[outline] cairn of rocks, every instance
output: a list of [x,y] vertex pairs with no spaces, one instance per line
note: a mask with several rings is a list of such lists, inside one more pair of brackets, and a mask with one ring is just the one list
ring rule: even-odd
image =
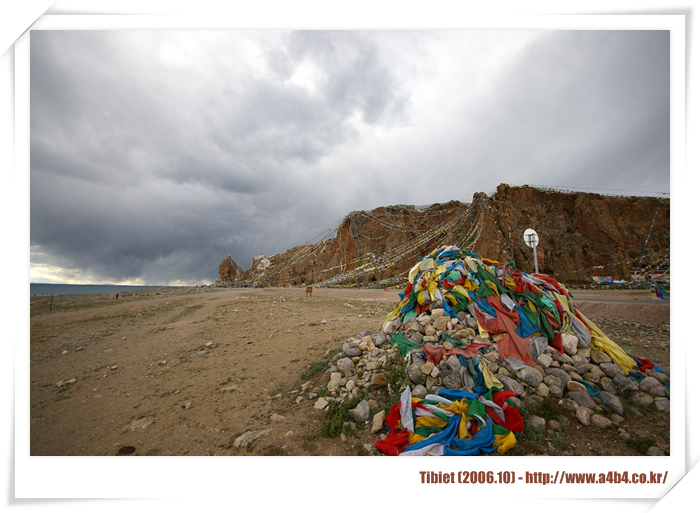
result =
[[[641,382],[630,378],[603,352],[580,346],[578,338],[570,333],[562,333],[564,354],[549,346],[547,338],[532,336],[529,352],[537,364],[532,367],[513,357],[504,358],[498,351],[498,341],[502,335],[488,334],[488,338],[479,336],[477,320],[466,312],[459,312],[456,319],[446,315],[439,301],[432,303],[429,310],[403,324],[397,315],[378,332],[364,332],[332,348],[336,353],[330,367],[329,396],[320,398],[315,407],[323,410],[330,401],[357,397],[363,390],[372,402],[387,384],[383,368],[401,356],[397,345],[391,346],[391,338],[399,329],[407,339],[418,345],[429,343],[442,345],[448,352],[456,346],[445,337],[467,345],[474,343],[489,344],[480,350],[476,357],[466,359],[468,365],[479,363],[487,368],[507,390],[515,392],[517,406],[532,405],[550,397],[566,408],[575,411],[575,416],[582,425],[604,427],[623,421],[626,413],[623,401],[628,401],[627,411],[634,413],[639,405],[654,405],[661,411],[670,411],[668,376],[652,369],[647,369]],[[440,388],[457,388],[472,392],[471,374],[456,354],[445,356],[437,366],[426,359],[421,348],[414,348],[406,356],[406,381],[414,396],[423,398],[429,393],[437,393]],[[370,409],[362,404],[350,412],[358,423],[368,422]],[[372,432],[380,431],[385,412],[380,410],[375,416]],[[530,416],[525,422],[544,426],[544,419]]]

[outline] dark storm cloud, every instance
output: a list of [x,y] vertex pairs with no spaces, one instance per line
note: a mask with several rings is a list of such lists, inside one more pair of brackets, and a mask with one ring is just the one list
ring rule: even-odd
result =
[[56,268],[57,276],[108,281],[142,280],[151,283],[214,281],[220,261],[229,253],[245,269],[255,253],[270,255],[332,232],[335,223],[350,211],[400,203],[426,204],[453,199],[470,200],[474,191],[491,190],[500,182],[653,190],[669,190],[669,41],[667,32],[492,32],[154,31],[33,31],[31,35],[31,223],[32,265]]

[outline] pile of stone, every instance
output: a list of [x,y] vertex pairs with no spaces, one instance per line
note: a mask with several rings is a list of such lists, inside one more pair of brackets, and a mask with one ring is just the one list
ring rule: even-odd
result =
[[[513,357],[503,357],[498,351],[498,341],[502,335],[489,334],[487,338],[478,336],[477,320],[466,312],[459,312],[456,319],[446,315],[437,300],[428,311],[403,323],[398,316],[385,324],[382,331],[362,333],[335,348],[328,388],[330,396],[320,398],[316,407],[324,408],[331,400],[340,401],[355,397],[364,391],[370,402],[382,394],[386,386],[385,365],[402,357],[397,345],[392,346],[391,338],[399,329],[407,339],[418,345],[429,343],[442,346],[447,352],[456,346],[449,339],[468,345],[473,343],[488,344],[480,349],[477,358],[504,387],[515,393],[518,408],[535,404],[549,397],[574,412],[580,424],[606,427],[613,422],[621,423],[627,413],[634,413],[639,405],[654,405],[661,411],[669,411],[669,376],[651,369],[647,369],[642,380],[637,368],[632,370],[636,380],[624,374],[606,353],[580,346],[576,335],[562,333],[564,354],[549,346],[545,337],[531,337],[530,353],[537,364],[532,367]],[[421,348],[414,348],[406,356],[406,381],[415,397],[423,398],[429,393],[437,393],[440,388],[458,388],[471,392],[473,384],[468,370],[457,355],[451,354],[435,365],[426,358]],[[358,423],[368,422],[369,408],[363,405],[352,413]],[[373,432],[380,431],[384,410],[375,415]],[[545,420],[533,416],[523,420],[544,429]]]

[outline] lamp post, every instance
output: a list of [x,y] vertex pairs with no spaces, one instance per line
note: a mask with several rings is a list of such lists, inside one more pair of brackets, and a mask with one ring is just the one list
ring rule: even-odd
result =
[[538,273],[538,264],[536,247],[537,247],[539,240],[538,234],[533,229],[529,228],[524,232],[523,238],[527,246],[533,249],[534,258],[535,266],[535,273]]

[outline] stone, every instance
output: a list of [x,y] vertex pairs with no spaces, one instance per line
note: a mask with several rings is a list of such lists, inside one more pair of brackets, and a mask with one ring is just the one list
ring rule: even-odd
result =
[[661,411],[666,412],[670,412],[670,402],[668,398],[662,397],[657,397],[654,402],[658,410]]
[[591,397],[587,392],[577,391],[569,391],[568,394],[579,406],[585,407],[594,410],[598,407]]
[[316,409],[321,410],[325,409],[328,405],[328,401],[324,398],[319,398],[314,405],[315,410]]
[[536,360],[540,365],[546,369],[547,368],[552,364],[553,360],[553,359],[549,354],[545,353],[544,353],[540,355],[539,355]]
[[270,433],[274,429],[270,428],[265,430],[253,431],[249,431],[238,437],[234,442],[234,446],[238,448],[244,448],[248,447],[253,443],[264,436]]
[[348,411],[350,415],[357,423],[363,424],[368,421],[370,412],[370,408],[367,400],[362,400],[357,406],[357,407]]
[[575,354],[571,355],[571,359],[573,360],[574,364],[575,365],[583,363],[589,363],[589,359],[581,354],[580,355],[580,351]]
[[558,368],[553,368],[551,367],[545,370],[546,375],[550,375],[555,376],[561,380],[562,386],[566,386],[566,385],[571,379],[570,375],[566,372]]
[[604,376],[600,378],[600,382],[599,383],[602,389],[607,392],[613,394],[617,394],[617,388],[613,381],[609,377],[605,376]]
[[632,394],[631,398],[634,403],[645,406],[649,406],[655,403],[655,399],[652,396],[642,392],[637,392]]
[[550,346],[548,352],[553,359],[561,364],[568,364],[573,366],[575,363],[571,358],[571,357],[564,353],[560,353]]
[[548,423],[549,428],[555,431],[560,431],[561,427],[559,423],[555,420],[549,420]]
[[574,381],[569,381],[566,386],[568,391],[574,391],[587,392],[587,388],[582,384]]
[[444,309],[440,308],[436,308],[431,310],[431,319],[434,321],[444,316]]
[[647,454],[647,456],[665,456],[665,452],[663,450],[656,446],[652,446],[648,449]]
[[425,398],[427,394],[427,388],[420,384],[415,386],[411,394],[413,398],[414,397],[417,397],[421,399]]
[[591,418],[593,411],[587,407],[581,406],[576,409],[576,418],[585,426],[589,426],[591,423]]
[[339,372],[333,372],[332,374],[331,372],[330,380],[328,386],[328,390],[331,391],[335,391],[340,385],[340,383],[342,379],[342,374]]
[[447,366],[453,371],[458,373],[462,367],[462,365],[458,357],[457,356],[453,354],[448,357],[446,361]]
[[336,365],[340,371],[344,373],[346,377],[354,374],[355,370],[355,365],[350,358],[343,358],[336,361]]
[[417,384],[421,384],[425,382],[425,375],[422,373],[421,368],[424,362],[419,359],[413,363],[409,364],[406,368],[406,373],[410,381]]
[[607,362],[612,362],[612,360],[608,354],[604,352],[596,350],[590,350],[590,358],[593,363],[597,365]]
[[543,377],[539,370],[533,367],[524,367],[516,371],[516,375],[519,380],[526,382],[529,386],[535,387],[543,381]]
[[423,339],[423,334],[419,332],[414,332],[409,338],[409,340],[416,344],[420,345],[422,343]]
[[286,418],[276,413],[273,413],[270,418],[271,421],[276,422],[282,422],[286,420]]
[[622,403],[618,397],[606,391],[600,391],[600,398],[604,404],[614,412],[620,416],[624,415],[624,409]]
[[610,420],[603,416],[598,414],[593,414],[590,418],[591,424],[597,427],[601,428],[605,428],[609,427],[612,423]]
[[447,388],[462,388],[462,383],[460,374],[450,369],[446,369],[441,372],[441,378],[443,385]]
[[343,351],[347,357],[354,357],[362,355],[362,351],[359,346],[359,342],[354,341],[352,342],[346,342],[343,346]]
[[434,321],[433,325],[437,331],[445,331],[447,330],[447,326],[450,319],[450,317],[448,316],[444,316]]
[[574,367],[574,371],[579,374],[582,375],[589,372],[593,367],[593,365],[589,363],[577,363]]
[[527,421],[530,426],[534,429],[539,431],[543,431],[546,427],[546,422],[544,418],[534,415],[529,416]]
[[572,355],[577,353],[579,340],[575,335],[568,333],[561,333],[561,339],[563,348],[566,354]]
[[537,395],[544,398],[549,396],[550,392],[550,391],[549,387],[545,384],[540,382],[537,386],[536,391]]
[[504,375],[499,375],[498,379],[503,383],[505,390],[509,390],[515,392],[516,396],[521,396],[524,392],[524,387],[517,381]]
[[433,363],[431,362],[427,362],[420,366],[420,368],[421,372],[426,375],[426,376],[431,374],[431,373],[435,367]]
[[651,392],[655,388],[663,385],[656,379],[652,377],[646,376],[638,385],[640,389],[646,392]]
[[638,390],[638,385],[627,377],[621,374],[616,374],[612,379],[619,393]]
[[599,366],[606,374],[609,377],[614,379],[616,375],[617,376],[622,376],[624,375],[622,371],[615,363],[611,362],[602,362]]
[[385,421],[386,413],[384,410],[381,410],[375,414],[372,421],[371,433],[374,434],[382,430]]

